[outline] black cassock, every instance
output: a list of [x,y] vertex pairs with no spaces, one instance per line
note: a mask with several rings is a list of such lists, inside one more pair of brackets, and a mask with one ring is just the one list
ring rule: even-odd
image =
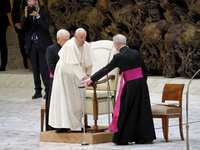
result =
[[[56,43],[48,47],[47,48],[46,53],[46,57],[48,69],[50,74],[54,75],[55,68],[57,63],[59,59],[58,53],[61,48],[61,46],[57,43]],[[50,78],[50,81],[47,93],[46,103],[45,108],[46,106],[46,131],[50,130],[54,130],[54,128],[52,128],[52,127],[48,125],[49,113],[50,102],[52,87],[53,82],[53,78]]]
[[98,80],[104,76],[112,70],[117,67],[119,67],[121,71],[125,71],[140,67],[142,67],[142,70],[144,77],[128,81],[125,84],[123,92],[122,92],[120,108],[120,112],[118,120],[118,132],[114,133],[113,140],[114,143],[125,142],[132,142],[142,140],[152,140],[156,139],[155,131],[154,126],[151,109],[149,94],[148,87],[146,82],[147,76],[147,70],[146,66],[140,56],[139,52],[135,50],[131,49],[126,46],[121,48],[119,53],[115,54],[113,58],[109,64],[91,76],[91,80],[94,82]]

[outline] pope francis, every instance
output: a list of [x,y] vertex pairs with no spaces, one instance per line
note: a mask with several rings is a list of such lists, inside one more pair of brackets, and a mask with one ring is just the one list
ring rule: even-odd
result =
[[58,54],[60,58],[56,66],[54,74],[54,79],[52,89],[51,101],[50,105],[49,116],[49,125],[56,128],[56,132],[67,132],[69,129],[73,131],[81,131],[83,126],[82,123],[82,117],[83,103],[85,99],[84,92],[85,94],[85,88],[81,87],[82,85],[79,83],[84,79],[88,79],[91,74],[93,65],[94,55],[91,47],[87,41],[86,43],[86,39],[87,33],[83,28],[80,28],[75,31],[74,37],[69,40],[65,43],[61,49]]

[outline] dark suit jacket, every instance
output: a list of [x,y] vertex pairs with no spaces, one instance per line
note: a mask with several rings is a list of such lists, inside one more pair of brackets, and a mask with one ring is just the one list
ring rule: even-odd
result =
[[10,1],[8,0],[3,0],[2,2],[1,0],[0,11],[0,17],[1,23],[0,24],[0,28],[4,28],[2,29],[8,28],[6,27],[10,25],[7,14],[8,13],[11,11]]
[[[11,14],[13,23],[15,25],[17,23],[21,23],[21,19],[24,15],[24,13],[21,13],[24,11],[25,7],[26,5],[27,7],[27,2],[24,0],[14,0],[13,2],[13,6]],[[20,30],[15,27],[16,32],[20,32],[18,31]]]
[[47,46],[51,45],[52,44],[52,40],[49,31],[49,21],[50,23],[49,11],[44,9],[40,7],[39,13],[40,17],[39,19],[35,19],[35,24],[33,21],[33,17],[31,16],[24,17],[21,22],[21,26],[26,32],[25,42],[26,48],[26,53],[29,54],[31,49],[31,38],[34,31],[35,31],[39,41],[40,46],[44,52],[45,51],[46,51]]

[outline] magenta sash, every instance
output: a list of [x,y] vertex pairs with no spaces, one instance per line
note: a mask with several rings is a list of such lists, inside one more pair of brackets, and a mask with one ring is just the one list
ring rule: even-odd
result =
[[50,78],[54,78],[53,74],[50,72]]
[[[128,81],[143,77],[143,75],[141,67],[137,67],[139,68],[136,68],[122,72],[121,75],[120,86],[117,98],[116,103],[114,110],[113,117],[111,124],[109,128],[109,131],[118,132],[118,126],[117,128],[119,114],[120,110],[121,97],[124,87],[125,83]],[[124,86],[123,83],[123,78],[125,81]]]

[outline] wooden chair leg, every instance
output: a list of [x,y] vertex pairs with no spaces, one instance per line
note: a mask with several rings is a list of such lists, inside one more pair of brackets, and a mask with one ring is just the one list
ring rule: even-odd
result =
[[98,129],[97,122],[98,118],[98,114],[94,114],[93,116],[94,120],[94,130],[96,133]]
[[166,142],[168,142],[168,130],[169,118],[165,118],[165,130],[166,138]]
[[166,119],[162,118],[162,126],[164,139],[166,139],[166,135],[165,126],[165,120]]
[[94,120],[94,129],[96,133],[98,129],[97,123],[97,120],[95,118]]
[[93,112],[94,126],[94,131],[97,132],[98,128],[97,124],[98,116],[98,104],[96,100],[94,100],[93,105],[94,110],[93,111],[95,112]]
[[88,127],[88,123],[87,114],[84,115],[84,121],[86,129]]
[[44,113],[42,109],[41,110],[41,132],[43,132],[43,128],[44,118]]
[[162,118],[162,122],[163,134],[166,141],[167,143],[168,141],[168,128],[169,118],[165,117],[166,118]]
[[179,126],[181,139],[184,140],[183,132],[182,123],[182,117],[180,117],[179,120]]

